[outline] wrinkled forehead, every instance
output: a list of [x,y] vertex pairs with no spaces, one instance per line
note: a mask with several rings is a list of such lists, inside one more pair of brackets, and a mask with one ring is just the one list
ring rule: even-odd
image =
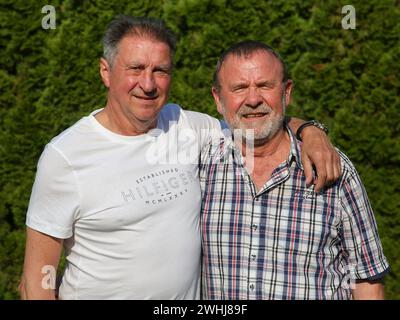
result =
[[153,37],[147,36],[127,35],[122,38],[118,44],[117,57],[134,58],[138,59],[141,58],[152,58],[152,60],[162,60],[164,63],[167,62],[172,65],[172,53],[170,48],[168,44]]
[[283,66],[279,59],[270,52],[263,50],[258,50],[245,55],[229,54],[226,58],[221,67],[220,74],[220,80],[222,81],[234,76],[245,75],[256,75],[268,78],[276,78],[280,80],[283,79]]
[[173,52],[171,48],[168,43],[150,34],[143,33],[143,34],[128,33],[122,37],[118,43],[118,47],[119,47],[123,44],[129,43],[148,42],[159,45],[165,46],[168,50],[171,55]]

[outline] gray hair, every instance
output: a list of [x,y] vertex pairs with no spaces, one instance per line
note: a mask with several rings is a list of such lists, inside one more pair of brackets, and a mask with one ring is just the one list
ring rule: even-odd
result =
[[126,36],[136,36],[144,38],[148,38],[165,43],[169,46],[171,53],[171,61],[176,45],[176,38],[172,31],[166,27],[163,21],[158,19],[146,17],[134,17],[126,15],[117,15],[108,26],[103,39],[103,56],[107,61],[111,68],[118,51],[118,46],[121,40]]
[[288,70],[286,64],[277,52],[271,47],[259,41],[251,40],[244,40],[232,46],[223,52],[220,56],[218,60],[217,65],[213,77],[213,87],[219,92],[221,87],[219,79],[219,74],[222,66],[226,59],[231,55],[238,57],[247,57],[255,52],[260,51],[265,51],[270,53],[277,58],[280,62],[282,66],[283,73],[283,77],[282,82],[285,83],[289,78]]

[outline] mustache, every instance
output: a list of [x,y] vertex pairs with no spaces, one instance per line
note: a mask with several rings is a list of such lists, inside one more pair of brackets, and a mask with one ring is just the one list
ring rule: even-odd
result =
[[263,105],[260,105],[256,108],[249,107],[247,106],[243,106],[238,110],[237,114],[240,116],[242,116],[248,114],[262,113],[269,114],[273,112],[273,109],[269,106],[265,104],[261,104]]
[[146,99],[154,99],[158,97],[158,94],[157,89],[154,89],[154,90],[147,92],[145,92],[141,90],[132,90],[130,93],[130,95],[141,98]]

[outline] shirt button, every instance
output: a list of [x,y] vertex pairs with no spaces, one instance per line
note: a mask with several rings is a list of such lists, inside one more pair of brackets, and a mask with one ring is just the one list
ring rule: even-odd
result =
[[249,286],[250,290],[252,290],[253,291],[255,287],[255,285],[254,284],[250,284]]
[[256,231],[258,226],[255,224],[253,224],[252,227],[253,231]]
[[255,261],[256,260],[256,256],[257,255],[253,254],[251,256],[252,261]]

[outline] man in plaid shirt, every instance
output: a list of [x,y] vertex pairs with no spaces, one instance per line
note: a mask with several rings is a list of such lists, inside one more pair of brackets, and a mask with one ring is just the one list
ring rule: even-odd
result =
[[244,41],[227,50],[220,58],[215,73],[213,91],[218,110],[223,116],[233,133],[208,145],[202,152],[200,171],[203,194],[202,215],[203,266],[202,295],[207,299],[383,299],[383,287],[381,280],[388,271],[388,263],[384,255],[375,220],[367,195],[356,169],[347,157],[340,151],[342,177],[332,185],[318,192],[306,184],[305,174],[300,157],[302,144],[284,122],[285,107],[290,101],[292,82],[288,77],[285,65],[277,53],[263,43],[252,41]]

